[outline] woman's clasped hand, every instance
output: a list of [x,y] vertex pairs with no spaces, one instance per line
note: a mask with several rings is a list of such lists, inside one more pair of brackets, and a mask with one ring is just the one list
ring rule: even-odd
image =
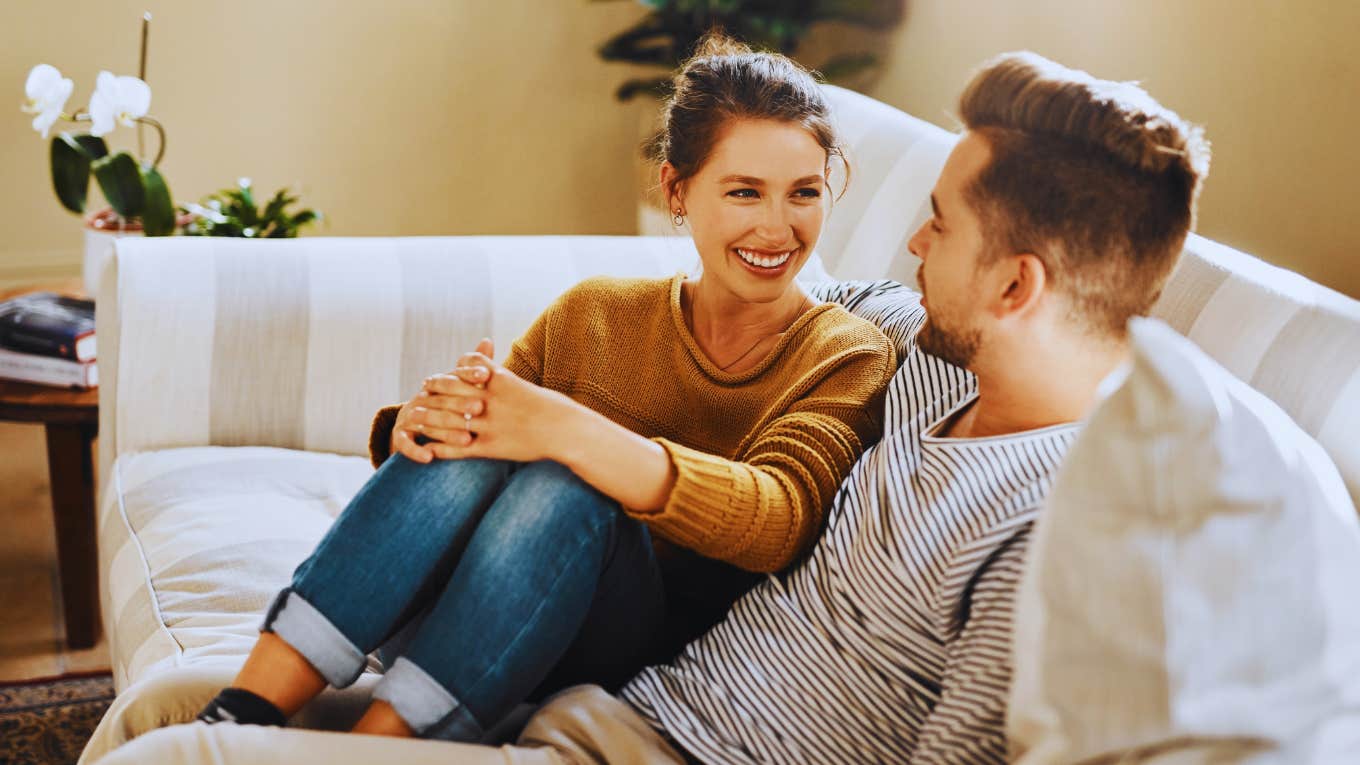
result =
[[[475,350],[460,357],[454,370],[426,378],[420,392],[400,408],[392,435],[392,451],[417,462],[428,463],[435,459],[486,458],[528,462],[551,458],[551,448],[570,416],[579,406],[564,395],[526,381],[493,361],[494,347],[491,340],[483,339]],[[417,436],[424,436],[423,443],[417,442]]]

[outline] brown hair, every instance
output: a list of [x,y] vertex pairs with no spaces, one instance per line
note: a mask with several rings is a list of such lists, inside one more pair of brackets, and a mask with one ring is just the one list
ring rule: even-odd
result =
[[692,57],[683,64],[673,78],[673,93],[663,105],[661,129],[643,145],[643,155],[657,164],[668,162],[677,170],[672,184],[661,191],[668,199],[678,185],[697,174],[710,155],[729,121],[743,119],[789,121],[807,129],[827,153],[828,166],[834,156],[844,165],[847,185],[850,169],[830,120],[830,110],[812,73],[782,54],[756,51],[716,30],[701,38]]
[[987,239],[985,259],[1012,253],[1033,253],[1042,259],[1055,289],[1069,297],[1077,316],[1099,333],[1122,337],[1129,317],[1146,314],[1159,296],[1194,222],[1197,198],[1209,165],[1209,148],[1201,130],[1161,105],[1135,84],[1098,80],[1086,73],[1065,68],[1032,52],[1006,53],[984,64],[960,98],[960,115],[967,129],[982,135],[992,149],[990,162],[964,192],[980,216]]

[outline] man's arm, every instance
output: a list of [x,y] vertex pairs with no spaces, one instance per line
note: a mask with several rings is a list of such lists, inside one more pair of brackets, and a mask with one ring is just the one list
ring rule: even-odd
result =
[[958,637],[949,647],[941,698],[922,728],[913,764],[956,763],[963,765],[1003,764],[1007,762],[1007,744],[1004,731],[1012,664],[1011,651],[1015,600],[1030,534],[1028,526],[1008,541],[1005,547],[987,563],[974,580],[968,617]]

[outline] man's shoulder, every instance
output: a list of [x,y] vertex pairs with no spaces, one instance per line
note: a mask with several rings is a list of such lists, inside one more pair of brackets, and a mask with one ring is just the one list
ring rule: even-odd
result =
[[920,302],[920,293],[906,285],[890,280],[819,282],[810,287],[809,291],[815,299],[838,304],[850,315],[873,325],[893,344],[900,364],[914,347],[916,335],[925,319],[925,311]]

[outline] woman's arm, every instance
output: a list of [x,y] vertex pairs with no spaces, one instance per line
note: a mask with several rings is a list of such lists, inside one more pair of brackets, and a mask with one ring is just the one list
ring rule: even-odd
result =
[[[523,380],[506,367],[496,367],[486,355],[472,354],[464,357],[452,374],[431,376],[421,394],[414,398],[410,421],[413,430],[435,440],[425,446],[439,459],[488,458],[528,462],[549,459],[567,466],[582,479],[626,507],[658,511],[664,504],[674,482],[674,468],[663,446],[638,435],[564,395]],[[469,421],[463,413],[470,410],[476,413]],[[482,388],[473,384],[489,378]]]
[[676,471],[665,449],[658,443],[637,434],[582,405],[571,402],[575,410],[564,419],[562,431],[551,458],[567,467],[583,480],[629,509],[645,514],[658,511],[663,508],[675,485]]
[[[835,491],[867,444],[877,437],[877,417],[883,389],[894,368],[892,348],[885,339],[876,353],[857,353],[791,409],[753,437],[745,452],[732,461],[663,439],[645,439],[562,394],[533,385],[484,359],[427,382],[427,406],[418,406],[411,420],[440,443],[428,444],[438,459],[482,457],[528,461],[551,459],[570,467],[578,476],[621,503],[629,514],[646,522],[658,535],[703,554],[750,570],[775,572],[794,562],[816,538]],[[466,401],[484,400],[484,413],[467,422],[458,412]],[[468,384],[474,369],[484,365],[492,369],[485,391]]]
[[[676,470],[675,483],[664,506],[654,513],[629,512],[661,537],[705,555],[752,571],[771,572],[782,570],[797,561],[821,534],[825,515],[839,486],[874,435],[863,409],[842,411],[839,416],[819,411],[800,411],[779,417],[764,430],[746,452],[732,461],[659,438]],[[866,401],[860,405],[866,409],[875,404]]]

